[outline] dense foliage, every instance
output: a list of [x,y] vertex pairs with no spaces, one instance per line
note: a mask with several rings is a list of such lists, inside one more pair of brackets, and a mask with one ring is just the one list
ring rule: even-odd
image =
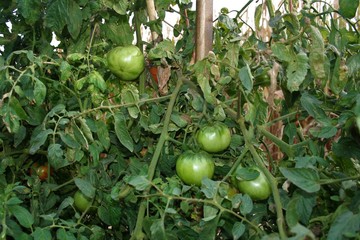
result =
[[[360,40],[356,17],[359,0],[340,0],[338,9],[323,1],[283,1],[281,6],[273,6],[271,1],[249,0],[243,9],[233,12],[223,9],[214,23],[214,50],[204,59],[193,64],[195,14],[188,0],[155,0],[158,21],[148,21],[145,0],[47,0],[0,0],[0,126],[0,239],[183,239],[359,239],[360,223],[360,134]],[[230,146],[221,152],[209,153],[216,164],[213,179],[203,178],[200,186],[185,184],[176,173],[175,167],[178,156],[188,150],[199,151],[196,134],[202,126],[215,121],[224,123],[231,131]],[[136,81],[121,81],[108,68],[106,53],[117,46],[130,46],[133,42],[144,51],[147,67]],[[263,173],[271,187],[271,197],[261,200],[252,199],[248,194],[240,192],[234,182],[240,179],[252,180],[259,176],[258,171],[250,171],[255,166]],[[173,28],[177,41],[161,38],[161,27],[167,12],[177,12],[181,19]],[[141,27],[150,28],[160,35],[155,42],[141,40]],[[241,16],[251,6],[256,7],[253,30]],[[47,177],[29,173],[34,164],[48,167]],[[56,47],[50,45],[54,33],[61,43]],[[79,195],[85,206],[78,207]],[[264,19],[268,19],[267,25],[262,24]],[[241,163],[242,170],[236,170]]]

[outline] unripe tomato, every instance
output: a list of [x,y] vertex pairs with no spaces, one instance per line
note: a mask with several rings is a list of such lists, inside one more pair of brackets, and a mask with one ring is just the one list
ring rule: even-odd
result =
[[[40,164],[36,162],[31,166],[30,171],[30,175],[36,174],[42,182],[48,178],[49,168],[48,163],[46,163],[43,165],[38,165]],[[52,169],[50,166],[50,174],[52,174]]]
[[210,123],[205,125],[201,127],[199,131],[197,132],[196,137],[197,142],[202,149],[208,152],[214,153],[216,152],[220,152],[228,148],[230,144],[231,140],[231,134],[229,129],[224,123],[220,122],[213,122],[215,123]]
[[131,46],[119,47],[114,48],[108,52],[106,57],[107,59],[108,67],[111,72],[117,76],[122,80],[129,81],[134,80],[139,77],[139,76],[143,71],[145,67],[145,63],[144,56],[140,49],[136,46],[130,45]]
[[77,191],[74,195],[74,205],[76,208],[78,210],[82,212],[83,212],[88,208],[91,206],[92,200],[86,196],[80,191]]
[[[270,184],[267,179],[263,172],[257,167],[256,166],[252,166],[248,168],[250,170],[259,172],[259,176],[254,179],[249,180],[245,180],[236,178],[234,180],[235,184],[240,192],[244,194],[248,194],[253,200],[264,200],[268,198],[271,194],[272,193]],[[238,168],[242,168],[240,165]]]
[[178,158],[176,162],[176,172],[180,179],[186,184],[191,185],[201,186],[201,182],[204,177],[211,179],[213,177],[215,168],[214,162],[211,156],[207,153],[203,151],[195,152],[188,150],[181,154]]

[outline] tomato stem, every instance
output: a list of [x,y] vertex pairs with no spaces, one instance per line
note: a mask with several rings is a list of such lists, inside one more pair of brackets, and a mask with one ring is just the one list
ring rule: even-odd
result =
[[[149,166],[148,173],[148,180],[151,182],[154,176],[156,169],[157,164],[163,147],[167,139],[168,133],[168,129],[170,122],[171,115],[179,92],[183,83],[183,76],[179,76],[180,74],[178,72],[179,79],[178,77],[177,83],[171,96],[167,109],[165,117],[161,134],[154,153]],[[139,209],[136,223],[135,228],[132,234],[131,240],[141,240],[144,235],[142,231],[143,226],[143,222],[147,205],[145,200],[143,200],[140,205]],[[146,195],[150,190],[151,186],[144,191]]]

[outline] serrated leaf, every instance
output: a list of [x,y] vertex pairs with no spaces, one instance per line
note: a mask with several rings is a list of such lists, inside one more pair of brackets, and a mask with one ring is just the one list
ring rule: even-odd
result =
[[9,205],[8,207],[9,211],[13,214],[20,224],[21,225],[26,228],[30,228],[33,224],[34,223],[34,219],[31,213],[25,208],[19,205]]
[[211,220],[215,218],[216,217],[218,212],[219,212],[219,209],[213,206],[209,205],[204,205],[203,210],[203,212],[204,216],[202,220],[206,222]]
[[48,135],[52,134],[54,132],[50,129],[46,129],[46,130],[41,131],[35,135],[33,134],[30,140],[30,147],[29,152],[30,154],[34,154],[39,150],[41,146],[43,146],[46,141],[48,137]]
[[72,130],[74,134],[75,139],[86,149],[90,148],[89,147],[89,144],[87,139],[83,133],[80,129],[75,122],[72,122],[71,127],[72,125]]
[[253,86],[253,76],[252,76],[250,68],[248,64],[245,65],[247,66],[242,67],[239,72],[239,77],[242,84],[249,93],[252,90]]
[[56,0],[51,2],[47,9],[45,16],[45,20],[47,27],[54,30],[57,33],[61,33],[66,24],[66,26],[72,38],[75,39],[78,37],[82,24],[82,13],[79,6],[75,1],[69,0]]
[[150,183],[146,176],[139,175],[141,176],[133,176],[129,177],[128,182],[128,183],[136,188],[136,190],[142,191],[146,189],[150,184]]
[[72,232],[68,231],[67,231],[63,228],[59,228],[56,232],[56,239],[61,240],[76,240],[76,238]]
[[94,199],[95,195],[96,190],[94,186],[88,181],[80,178],[75,178],[74,180],[75,184],[84,195],[92,199],[93,197]]
[[109,206],[100,206],[98,209],[98,215],[101,220],[106,224],[110,226],[113,226],[118,225],[121,219],[121,211],[120,207],[111,206],[111,205]]
[[19,119],[26,120],[30,119],[29,118],[26,112],[23,108],[19,101],[16,97],[12,96],[11,97],[9,103],[10,111],[15,114],[19,117]]
[[289,60],[289,64],[286,70],[287,80],[287,86],[288,90],[292,92],[294,91],[298,91],[300,86],[304,80],[307,73],[308,67],[308,58],[306,54],[302,52],[301,52],[296,55],[297,56],[290,61]]
[[54,144],[50,144],[47,150],[48,152],[48,160],[50,165],[56,170],[60,168],[68,165],[68,163],[67,159],[64,158],[64,150],[63,150],[61,145],[56,143]]
[[276,44],[272,44],[271,49],[275,57],[282,61],[288,62],[292,61],[293,58],[294,60],[295,54],[291,51],[290,51],[286,45],[281,43],[274,43]]
[[91,129],[90,128],[87,123],[86,119],[82,118],[80,118],[76,119],[80,122],[80,128],[83,134],[90,142],[94,141],[94,140]]
[[134,104],[134,106],[131,106],[127,107],[129,114],[132,118],[137,118],[139,114],[140,111],[137,105],[137,104],[139,101],[139,92],[136,86],[132,85],[128,85],[128,86],[123,88],[121,91],[121,103],[124,104]]
[[134,148],[134,143],[132,138],[127,128],[127,126],[125,118],[123,114],[118,112],[113,115],[114,119],[115,131],[117,137],[122,145],[126,147],[130,152],[133,152]]
[[236,240],[238,239],[244,234],[246,229],[245,225],[241,222],[235,222],[233,226],[232,231],[233,239]]
[[214,198],[217,192],[217,182],[212,180],[208,178],[203,178],[201,182],[202,183],[201,187],[201,191],[205,194],[206,198],[212,199],[213,198]]
[[99,140],[104,148],[107,150],[109,149],[111,143],[110,140],[109,132],[107,127],[106,123],[100,120],[98,121],[96,121],[96,125],[97,133]]
[[60,76],[60,80],[63,82],[67,80],[71,77],[72,74],[71,69],[72,71],[72,66],[66,61],[62,61],[60,65],[60,68],[59,69],[61,74]]
[[283,175],[291,182],[303,190],[309,193],[311,193],[316,192],[320,190],[320,185],[319,181],[320,179],[317,171],[313,169],[307,168],[288,168],[280,167],[280,170]]
[[[110,18],[107,22],[107,24],[101,24],[101,31],[105,33],[105,37],[113,42],[117,45],[122,46],[124,46],[132,44],[133,38],[134,38],[132,29],[130,28],[128,16],[126,15],[118,15],[118,16]],[[121,33],[123,34],[118,34]]]
[[80,149],[81,147],[81,145],[77,142],[73,136],[67,133],[61,132],[60,135],[61,140],[69,147],[71,148]]
[[309,115],[313,117],[319,122],[325,125],[331,125],[331,120],[326,114],[324,110],[322,109],[321,104],[322,102],[320,101],[315,97],[306,92],[304,92],[301,97],[300,102],[301,102],[301,106],[307,111]]
[[348,79],[348,67],[346,66],[344,61],[339,57],[338,57],[333,68],[333,71],[332,76],[330,82],[330,88],[332,92],[338,95],[339,94],[343,91]]
[[246,194],[242,195],[241,196],[240,212],[244,215],[245,215],[249,213],[253,210],[253,202],[250,196]]
[[35,79],[34,92],[34,96],[36,105],[41,105],[44,101],[46,96],[47,90],[47,89],[44,83],[38,79],[36,77]]
[[52,238],[51,233],[49,228],[44,228],[36,227],[34,232],[31,234],[34,239],[35,240],[51,240]]
[[41,15],[41,0],[18,0],[17,2],[19,10],[19,11],[24,18],[27,24],[31,25],[35,24],[36,21],[38,21]]

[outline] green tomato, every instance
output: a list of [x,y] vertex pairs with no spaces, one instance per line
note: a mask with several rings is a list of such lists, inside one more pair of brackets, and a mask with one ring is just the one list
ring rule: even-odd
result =
[[92,202],[92,200],[86,196],[80,191],[77,191],[74,195],[74,204],[77,210],[84,212],[87,208],[91,206]]
[[204,177],[211,179],[213,177],[215,169],[215,165],[213,160],[211,156],[207,153],[203,151],[195,152],[188,150],[181,154],[178,158],[176,162],[176,172],[180,179],[186,184],[191,185],[201,186],[201,182]]
[[[239,177],[234,179],[235,184],[240,192],[248,195],[254,200],[264,200],[268,198],[271,194],[272,193],[270,184],[267,179],[263,172],[257,167],[256,166],[252,166],[248,168],[251,171],[256,171],[260,174],[254,179],[248,180],[239,179]],[[237,169],[242,168],[240,165]]]
[[122,80],[129,81],[137,79],[143,71],[145,67],[145,63],[144,56],[140,49],[135,46],[131,45],[129,46],[121,47],[117,47],[109,51],[106,56],[109,70],[118,77]]
[[201,127],[199,131],[197,132],[196,137],[197,142],[202,149],[208,152],[214,153],[223,151],[223,150],[227,149],[230,144],[231,140],[231,134],[229,129],[224,123],[220,122],[216,122],[214,123],[210,123],[205,125]]

